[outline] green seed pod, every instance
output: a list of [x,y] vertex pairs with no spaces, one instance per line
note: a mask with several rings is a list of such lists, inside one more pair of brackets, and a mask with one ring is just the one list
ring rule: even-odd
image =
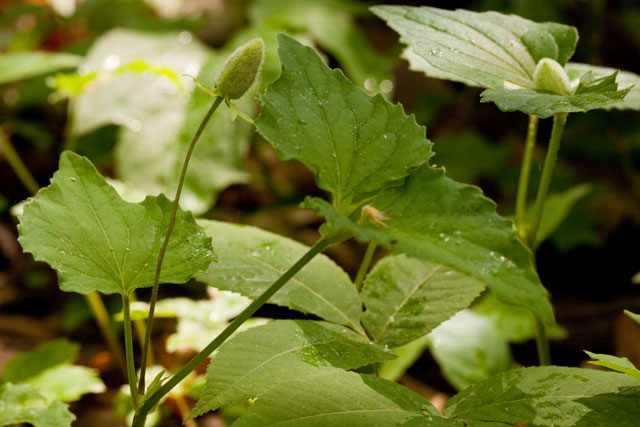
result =
[[547,90],[562,95],[570,95],[572,92],[572,86],[567,74],[562,66],[556,61],[550,58],[543,58],[538,63],[534,73],[534,82],[536,89]]
[[256,38],[237,48],[228,58],[223,65],[215,81],[216,88],[220,95],[232,99],[240,98],[253,84],[260,72],[265,54],[265,46],[262,38]]

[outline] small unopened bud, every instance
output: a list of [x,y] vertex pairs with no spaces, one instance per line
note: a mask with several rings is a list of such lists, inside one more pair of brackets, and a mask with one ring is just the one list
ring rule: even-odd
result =
[[244,95],[254,82],[259,74],[264,59],[265,51],[265,46],[262,39],[256,38],[237,48],[228,58],[223,65],[215,81],[215,85],[218,93],[222,96],[232,99],[236,99]]
[[551,91],[551,92],[562,95],[570,95],[572,92],[572,85],[567,74],[562,66],[556,61],[550,58],[543,58],[538,63],[534,72],[534,83],[536,89]]
[[387,227],[387,223],[383,222],[390,219],[385,213],[380,211],[374,207],[370,205],[365,205],[362,209],[361,219],[363,219],[373,224],[378,226]]

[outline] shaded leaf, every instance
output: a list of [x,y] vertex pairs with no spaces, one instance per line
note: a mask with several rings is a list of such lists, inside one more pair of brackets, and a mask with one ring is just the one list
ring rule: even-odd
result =
[[[57,271],[61,290],[83,293],[95,292],[126,294],[135,288],[152,286],[157,256],[167,228],[171,209],[171,202],[163,196],[146,198],[142,203],[134,204],[124,202],[87,159],[70,152],[66,152],[61,155],[59,168],[48,187],[39,191],[36,197],[26,204],[19,226],[20,236],[19,240],[25,251],[33,254],[35,259],[46,262]],[[175,229],[169,244],[160,279],[161,283],[181,283],[187,281],[194,272],[206,268],[213,258],[210,239],[195,222],[190,212],[178,211]]]
[[101,393],[105,391],[106,387],[99,377],[96,370],[82,366],[58,365],[30,378],[26,382],[34,387],[47,399],[57,399],[64,402],[71,402],[77,400],[83,395],[89,393]]
[[7,361],[3,368],[3,382],[20,383],[45,371],[58,365],[72,362],[77,358],[80,346],[65,339],[58,339],[46,342],[32,350],[20,353]]
[[428,426],[433,427],[456,426],[463,427],[462,423],[439,416],[437,410],[426,400],[402,386],[393,382],[379,378],[335,369],[324,369],[314,375],[294,377],[278,385],[260,397],[252,407],[234,425],[238,427],[280,425],[285,424],[303,427],[346,426],[371,426],[375,425],[394,426]]
[[315,173],[319,186],[332,194],[334,204],[340,211],[348,214],[365,198],[378,191],[391,181],[404,178],[412,167],[425,163],[431,155],[431,143],[425,139],[425,129],[417,125],[414,118],[404,114],[401,106],[389,104],[381,95],[372,97],[346,79],[340,70],[332,70],[326,66],[315,51],[284,35],[278,36],[282,73],[278,80],[269,86],[266,94],[262,98],[262,111],[256,122],[259,132],[277,148],[281,157],[286,160],[295,159],[302,161]]
[[620,357],[604,354],[593,353],[585,350],[585,353],[591,358],[596,360],[589,361],[590,364],[606,367],[615,371],[622,372],[640,380],[640,371],[626,357]]
[[41,75],[64,69],[73,68],[77,67],[81,62],[83,58],[76,55],[64,53],[33,52],[11,52],[3,54],[0,58],[0,85]]
[[20,384],[16,385],[9,383],[0,386],[0,426],[23,423],[29,423],[37,427],[70,427],[72,422],[77,418],[68,410],[68,405],[63,403],[58,400],[45,398],[38,390],[26,384]]
[[409,258],[404,255],[384,257],[368,275],[363,285],[361,293],[366,309],[362,317],[363,324],[369,335],[375,342],[395,347],[408,343],[426,334],[459,311],[469,306],[485,287],[484,283],[472,277],[466,276],[437,263]]
[[[616,77],[616,82],[620,89],[627,89],[633,85],[629,92],[623,100],[601,107],[606,110],[617,109],[625,109],[640,110],[640,76],[636,74],[626,71],[619,71]],[[611,75],[617,71],[616,69],[607,67],[596,66],[588,64],[575,63],[569,62],[565,68],[570,78],[578,78],[586,73],[591,72],[597,76],[602,77]]]
[[425,335],[417,339],[401,346],[392,349],[397,356],[397,358],[392,360],[383,362],[379,365],[378,372],[379,377],[393,381],[397,381],[413,364],[422,354],[429,345],[430,341],[429,335]]
[[269,324],[251,329],[236,336],[224,344],[210,362],[207,372],[207,381],[198,403],[193,411],[191,416],[197,416],[225,405],[240,403],[251,398],[262,398],[269,390],[292,378],[300,378],[327,372],[327,367],[351,369],[393,358],[393,354],[383,348],[374,345],[365,338],[342,326],[321,322],[298,320],[278,320]]
[[[287,238],[253,227],[213,221],[200,221],[206,233],[214,239],[214,247],[219,257],[219,263],[212,263],[206,271],[196,274],[197,279],[216,288],[237,292],[250,298],[256,298],[276,280],[310,248]],[[361,302],[358,294],[346,273],[326,256],[319,254],[270,299],[271,303],[286,306],[305,313],[311,313],[330,321],[349,326],[358,331],[362,331],[359,321],[361,313]]]
[[303,207],[311,208],[326,217],[332,229],[352,232],[359,241],[375,241],[387,247],[394,247],[415,258],[428,259],[445,265],[463,274],[483,281],[503,302],[528,308],[548,324],[553,323],[553,314],[546,292],[533,268],[530,251],[522,244],[511,221],[502,218],[496,214],[494,203],[483,196],[477,187],[457,183],[445,177],[443,170],[424,167],[414,170],[403,186],[387,189],[372,202],[372,206],[390,218],[386,223],[387,227],[369,223],[357,224],[339,213],[323,199],[308,199],[303,203]]
[[[604,417],[615,415],[618,420],[635,410],[640,402],[640,381],[623,374],[586,369],[559,367],[531,367],[518,369],[503,373],[471,386],[452,398],[445,408],[445,415],[458,418],[539,425],[544,426],[564,426],[585,425],[580,420],[598,416],[600,398],[609,400],[607,406],[616,408],[614,412],[602,413]],[[585,399],[592,401],[592,405],[585,404]],[[590,425],[612,425],[610,424],[585,424]],[[630,417],[628,421],[638,419]]]
[[439,326],[429,335],[431,340],[431,353],[440,366],[443,375],[456,389],[461,390],[473,384],[486,379],[495,374],[507,371],[513,367],[513,362],[509,345],[499,333],[494,325],[489,319],[470,310],[463,310]]
[[[407,44],[434,68],[456,76],[455,81],[471,81],[482,87],[491,88],[502,88],[505,80],[527,88],[533,86],[533,74],[539,60],[545,57],[551,58],[563,65],[573,54],[578,38],[576,28],[554,23],[538,23],[513,15],[506,15],[495,12],[480,13],[459,9],[453,11],[429,7],[391,6],[375,6],[371,10],[401,35],[400,41]],[[447,78],[447,74],[435,73],[432,77]]]

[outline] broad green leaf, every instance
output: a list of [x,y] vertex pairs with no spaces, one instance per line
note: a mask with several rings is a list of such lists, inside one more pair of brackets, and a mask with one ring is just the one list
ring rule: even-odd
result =
[[[547,238],[565,221],[574,205],[593,191],[589,184],[581,184],[563,192],[549,195],[545,204],[538,232],[536,236],[536,241],[534,246],[537,246]],[[527,219],[530,220],[534,213],[532,208],[527,213]]]
[[263,395],[280,383],[285,382],[292,378],[314,375],[325,372],[327,367],[351,369],[394,358],[393,354],[381,347],[374,345],[365,338],[342,326],[321,322],[302,320],[278,320],[269,324],[251,329],[236,336],[224,344],[210,362],[207,372],[207,381],[199,401],[191,415],[197,416],[225,405],[240,403],[253,397],[261,400]]
[[[616,81],[621,89],[627,89],[633,86],[625,98],[621,101],[602,107],[604,110],[615,109],[625,109],[640,110],[640,76],[636,74],[626,71],[619,71],[616,77]],[[591,72],[600,77],[608,76],[618,71],[613,68],[604,67],[578,63],[568,62],[565,68],[570,78],[578,78],[587,72]]]
[[631,89],[619,90],[616,81],[617,71],[612,74],[604,77],[594,78],[592,74],[586,74],[581,77],[580,84],[572,95],[561,95],[546,91],[526,88],[520,89],[509,89],[503,88],[487,89],[481,93],[481,103],[493,102],[503,111],[519,111],[543,118],[547,118],[559,113],[584,112],[595,109],[603,108],[621,102]]
[[[500,336],[507,341],[517,343],[521,343],[536,337],[537,333],[535,318],[531,311],[523,307],[515,306],[502,303],[493,293],[487,292],[479,299],[475,302],[472,308],[473,311],[491,320]],[[567,330],[557,324],[547,327],[546,331],[549,339],[562,339],[566,338],[568,334]]]
[[25,52],[11,52],[0,56],[0,85],[57,71],[62,69],[75,68],[81,63],[82,57],[76,55],[65,53]]
[[465,309],[439,326],[429,335],[431,339],[431,353],[440,366],[443,375],[456,389],[461,390],[473,384],[486,379],[495,374],[507,371],[513,367],[513,362],[509,345],[499,333],[493,323],[488,318]]
[[379,378],[335,369],[320,370],[314,375],[291,377],[285,382],[279,384],[261,396],[251,408],[233,425],[237,427],[258,427],[276,425],[289,425],[299,427],[351,426],[424,426],[435,427],[456,426],[463,427],[462,423],[439,416],[436,409],[426,400],[402,386],[393,382]]
[[24,423],[29,423],[36,427],[70,427],[72,422],[76,418],[68,409],[68,405],[57,400],[53,399],[47,399],[36,389],[27,384],[20,384],[16,385],[9,383],[0,386],[0,426]]
[[381,363],[378,369],[378,376],[392,381],[396,381],[414,364],[430,344],[430,340],[429,335],[425,335],[415,340],[391,350],[399,357],[395,359]]
[[596,417],[602,405],[598,405],[598,399],[606,400],[607,412],[600,415],[612,419],[622,419],[637,408],[640,403],[640,381],[629,376],[617,373],[585,369],[561,367],[529,367],[510,371],[493,377],[466,389],[451,399],[444,410],[446,416],[459,418],[558,427],[580,425],[603,426],[624,424],[585,424],[580,420]]
[[[287,238],[254,227],[204,220],[199,223],[204,227],[206,233],[213,238],[215,251],[219,256],[219,262],[211,264],[207,270],[194,276],[199,280],[215,288],[237,292],[250,298],[256,298],[276,280],[310,248]],[[361,313],[361,302],[358,294],[346,273],[327,257],[321,254],[317,256],[298,273],[271,298],[270,303],[286,306],[305,313],[311,313],[330,321],[349,326],[355,330],[362,331],[359,321]]]
[[[471,81],[484,88],[502,88],[505,81],[532,88],[534,71],[539,60],[546,57],[554,59],[562,65],[573,55],[578,37],[576,28],[554,23],[538,23],[513,15],[506,15],[495,12],[480,13],[459,9],[453,11],[429,7],[389,6],[375,6],[371,10],[401,35],[400,41],[409,45],[415,53],[428,62],[433,68],[456,76],[455,81]],[[432,74],[425,68],[427,74],[439,78],[447,78],[446,74],[438,73]]]
[[485,287],[484,283],[474,278],[461,274],[454,270],[438,263],[409,258],[404,255],[384,257],[368,275],[363,285],[361,293],[366,309],[362,317],[363,324],[369,335],[375,342],[393,347],[403,345],[424,335],[459,311],[469,306]]
[[352,232],[359,241],[375,241],[387,247],[397,248],[412,257],[430,260],[447,266],[463,274],[483,281],[503,302],[529,308],[546,323],[553,324],[553,312],[544,289],[532,264],[531,253],[521,242],[511,221],[502,218],[496,214],[494,203],[483,196],[477,187],[457,183],[445,177],[443,170],[423,166],[414,171],[402,186],[388,189],[382,192],[371,204],[377,210],[384,213],[389,219],[382,225],[365,222],[357,224],[339,213],[325,201],[320,199],[307,199],[302,206],[315,210],[328,219],[328,223],[333,229]]
[[71,402],[77,400],[83,395],[89,393],[103,393],[106,389],[104,384],[100,379],[96,370],[84,366],[58,365],[30,378],[26,382],[38,390],[46,399],[57,399],[64,402]]
[[8,360],[3,368],[3,374],[2,378],[4,382],[20,383],[49,369],[58,365],[72,362],[77,358],[80,346],[65,339],[58,339],[46,342],[32,350],[21,353]]
[[422,57],[416,54],[410,46],[407,46],[403,51],[402,56],[409,64],[410,70],[423,73],[427,76],[432,78],[446,80],[463,83],[468,86],[475,87],[479,85],[476,82],[459,76],[455,74],[435,68],[426,60]]
[[[137,288],[152,286],[157,256],[165,235],[171,211],[171,202],[163,196],[146,198],[142,203],[134,204],[124,202],[87,159],[70,152],[61,154],[59,170],[55,173],[50,185],[40,191],[24,208],[19,227],[20,236],[19,240],[24,250],[33,254],[35,259],[46,262],[57,271],[61,290],[86,293],[94,291],[125,294]],[[197,271],[205,269],[212,260],[211,240],[195,222],[190,212],[178,211],[175,228],[170,240],[160,279],[161,283],[184,283]]]
[[615,371],[622,372],[640,380],[640,372],[628,358],[624,357],[620,357],[604,354],[593,353],[585,350],[585,353],[591,358],[596,360],[589,361],[590,364],[606,367]]
[[343,213],[351,213],[363,199],[378,191],[390,182],[404,178],[412,167],[425,163],[431,155],[431,144],[425,137],[425,129],[417,125],[414,118],[405,115],[400,105],[389,104],[381,95],[371,97],[363,90],[355,86],[338,70],[332,70],[326,66],[315,51],[284,35],[278,37],[282,72],[278,80],[272,84],[262,98],[262,111],[256,122],[259,132],[278,149],[281,157],[286,160],[299,159],[315,173],[319,186],[332,193],[334,205]]

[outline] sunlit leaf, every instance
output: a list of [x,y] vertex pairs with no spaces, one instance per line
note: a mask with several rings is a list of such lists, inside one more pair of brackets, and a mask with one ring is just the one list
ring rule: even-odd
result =
[[9,383],[0,386],[0,426],[23,423],[29,423],[36,427],[70,427],[72,422],[77,418],[68,410],[68,405],[58,400],[45,398],[38,390],[27,384],[20,384],[16,385]]
[[12,52],[3,54],[0,58],[0,84],[5,84],[10,82],[29,78],[65,69],[77,67],[81,62],[83,57],[66,53],[58,53],[38,52],[34,51],[28,52]]
[[594,360],[588,362],[591,364],[601,366],[620,372],[627,374],[635,378],[640,380],[640,371],[626,357],[620,357],[604,354],[593,353],[585,350],[585,353]]
[[57,399],[64,402],[71,402],[77,400],[83,395],[89,393],[101,393],[105,391],[106,387],[99,377],[96,370],[84,366],[58,365],[30,378],[26,382],[34,387],[44,396],[49,399]]
[[[143,202],[136,204],[124,202],[87,159],[70,152],[64,152],[60,159],[60,166],[49,186],[42,190],[24,208],[19,227],[21,245],[37,259],[48,263],[57,271],[61,290],[85,293],[94,291],[125,294],[136,288],[147,287],[153,284],[157,255],[165,235],[171,211],[171,202],[163,196],[146,198]],[[181,283],[186,281],[197,271],[205,269],[213,258],[211,240],[195,222],[190,212],[178,211],[175,230],[169,243],[160,279],[164,283]]]

